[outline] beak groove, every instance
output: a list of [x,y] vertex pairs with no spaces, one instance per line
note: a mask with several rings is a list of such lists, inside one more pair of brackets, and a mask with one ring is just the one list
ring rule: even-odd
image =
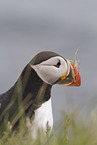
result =
[[81,77],[77,68],[70,62],[69,61],[70,66],[70,70],[68,76],[67,73],[63,74],[60,78],[60,82],[57,84],[64,86],[80,86],[81,84]]
[[68,86],[80,86],[81,84],[81,77],[77,68],[71,63],[70,64],[73,70],[73,80],[71,84],[71,85]]

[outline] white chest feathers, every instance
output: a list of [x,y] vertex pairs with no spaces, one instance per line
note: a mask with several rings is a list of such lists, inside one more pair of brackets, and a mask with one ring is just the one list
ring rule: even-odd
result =
[[53,127],[53,121],[52,108],[51,99],[48,100],[48,101],[42,104],[42,106],[35,111],[35,116],[33,121],[32,122],[31,127],[32,133],[32,137],[35,138],[37,137],[37,131],[40,130],[41,131],[42,129],[45,134],[47,130],[47,126],[49,126],[50,130],[51,131]]

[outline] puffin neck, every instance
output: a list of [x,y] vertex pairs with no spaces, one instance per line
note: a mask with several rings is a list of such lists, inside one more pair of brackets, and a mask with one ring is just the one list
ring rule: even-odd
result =
[[26,96],[30,95],[32,100],[36,102],[38,105],[38,103],[41,104],[44,102],[48,101],[50,99],[51,95],[51,89],[52,85],[47,84],[41,80],[37,74],[34,69],[32,69],[28,64],[24,69],[20,77],[21,79],[23,94],[23,98],[27,97]]

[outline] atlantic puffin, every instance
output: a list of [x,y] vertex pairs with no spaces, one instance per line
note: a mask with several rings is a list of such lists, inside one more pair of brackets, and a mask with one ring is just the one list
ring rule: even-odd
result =
[[[0,129],[4,129],[4,126],[5,128],[7,122],[11,122],[12,128],[16,128],[19,124],[19,120],[24,112],[25,116],[29,118],[31,122],[31,127],[35,136],[37,129],[42,128],[43,128],[44,132],[46,131],[47,123],[48,123],[51,130],[52,130],[53,126],[52,104],[51,99],[51,90],[53,85],[58,84],[64,86],[80,86],[81,84],[81,78],[78,70],[77,69],[69,60],[54,52],[49,51],[45,51],[38,53],[26,66],[22,72],[18,79],[12,87],[6,92],[0,95]],[[22,105],[23,111],[18,116],[18,112],[21,105]]]

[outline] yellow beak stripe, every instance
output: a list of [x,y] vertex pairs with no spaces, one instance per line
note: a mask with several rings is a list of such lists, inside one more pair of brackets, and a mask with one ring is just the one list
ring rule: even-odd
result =
[[62,79],[60,80],[64,80],[66,78],[67,74],[68,73],[64,73],[60,78]]
[[67,59],[67,72],[63,74],[60,78],[62,79],[60,80],[64,80],[66,77],[70,69],[69,66],[69,61]]

